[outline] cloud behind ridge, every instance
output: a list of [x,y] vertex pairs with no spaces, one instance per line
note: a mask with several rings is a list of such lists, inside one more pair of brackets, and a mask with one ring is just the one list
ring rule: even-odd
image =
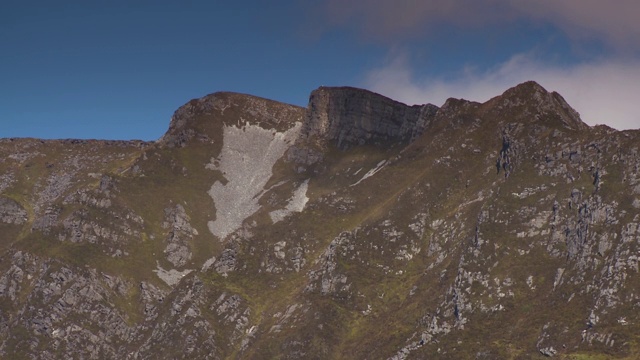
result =
[[404,54],[398,54],[388,64],[370,71],[366,76],[364,84],[367,88],[408,104],[434,103],[441,106],[447,98],[454,97],[483,102],[524,81],[534,80],[550,91],[557,91],[580,113],[583,120],[589,125],[606,124],[619,130],[640,128],[640,113],[638,109],[638,94],[640,94],[640,63],[613,60],[573,65],[569,67],[551,66],[542,63],[529,54],[517,54],[507,61],[487,71],[479,72],[472,69],[464,69],[451,79],[433,78],[419,79],[412,70]]
[[510,0],[452,0],[446,1],[424,0],[326,0],[323,7],[331,26],[356,26],[367,37],[388,41],[408,36],[420,36],[437,26],[445,24],[469,28],[506,23],[519,20],[535,21],[549,23],[562,30],[571,37],[588,39],[593,38],[600,40],[619,50],[640,49],[640,23],[637,19],[640,12],[640,3],[636,0],[618,0],[613,3],[599,0],[540,0],[532,1]]

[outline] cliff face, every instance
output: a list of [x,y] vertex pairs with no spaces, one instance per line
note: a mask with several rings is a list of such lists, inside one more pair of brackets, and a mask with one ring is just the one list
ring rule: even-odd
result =
[[432,120],[439,107],[430,104],[421,106],[408,106],[375,93],[359,89],[347,87],[321,87],[311,93],[307,113],[307,117],[303,130],[304,135],[317,141],[334,141],[339,148],[345,149],[354,145],[407,142],[421,135],[427,123]]
[[189,102],[175,112],[166,135],[154,143],[63,140],[0,139],[0,309],[0,357],[40,359],[255,358],[443,358],[637,358],[640,353],[640,257],[640,132],[586,126],[561,96],[528,81],[482,104],[451,98],[439,108],[432,105],[408,106],[367,91],[350,88],[321,88],[313,92],[307,109],[235,93],[217,93]]

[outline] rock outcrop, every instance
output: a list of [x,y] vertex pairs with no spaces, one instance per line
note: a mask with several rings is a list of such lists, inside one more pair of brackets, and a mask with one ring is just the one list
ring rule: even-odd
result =
[[164,251],[167,260],[177,267],[183,267],[192,257],[192,252],[190,248],[190,243],[193,237],[198,234],[197,230],[192,227],[189,223],[190,219],[182,205],[178,204],[164,209],[165,217],[162,227],[168,230],[166,238],[167,245]]
[[433,105],[409,106],[369,91],[348,87],[321,87],[311,93],[306,118],[302,132],[302,136],[315,142],[332,141],[341,149],[345,149],[355,145],[401,142],[407,142],[421,135],[427,125],[433,118],[439,107]]
[[27,220],[27,213],[25,209],[18,203],[14,200],[4,197],[0,197],[0,222],[11,224],[19,225],[24,224]]

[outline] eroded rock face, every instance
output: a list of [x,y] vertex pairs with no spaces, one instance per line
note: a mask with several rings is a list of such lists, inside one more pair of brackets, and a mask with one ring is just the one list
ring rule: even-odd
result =
[[18,203],[14,200],[4,197],[0,197],[0,222],[11,224],[19,225],[24,224],[27,220],[27,213],[25,209]]
[[433,118],[439,107],[430,104],[419,106],[409,106],[369,91],[347,87],[322,87],[311,93],[308,107],[307,118],[302,132],[305,137],[319,141],[334,141],[339,148],[345,149],[355,145],[372,144],[387,142],[408,141],[422,134],[426,126]]
[[182,205],[178,204],[164,209],[165,217],[164,228],[168,229],[168,234],[166,239],[167,245],[164,252],[168,261],[177,267],[183,267],[192,257],[192,253],[190,243],[193,237],[198,234],[197,230],[192,227],[190,223],[190,219]]

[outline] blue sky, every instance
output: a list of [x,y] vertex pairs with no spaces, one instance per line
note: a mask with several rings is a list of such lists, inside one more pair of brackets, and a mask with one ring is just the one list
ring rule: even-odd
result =
[[0,137],[132,139],[156,140],[166,131],[172,112],[187,101],[217,91],[237,91],[304,106],[310,91],[322,85],[347,85],[368,88],[404,102],[442,104],[447,97],[461,97],[478,101],[486,100],[529,78],[561,93],[581,114],[588,124],[604,123],[619,129],[640,128],[640,27],[636,18],[640,8],[635,1],[621,0],[612,6],[596,0],[542,0],[526,3],[515,0],[454,0],[446,2],[419,0],[187,1],[9,1],[0,1]]

